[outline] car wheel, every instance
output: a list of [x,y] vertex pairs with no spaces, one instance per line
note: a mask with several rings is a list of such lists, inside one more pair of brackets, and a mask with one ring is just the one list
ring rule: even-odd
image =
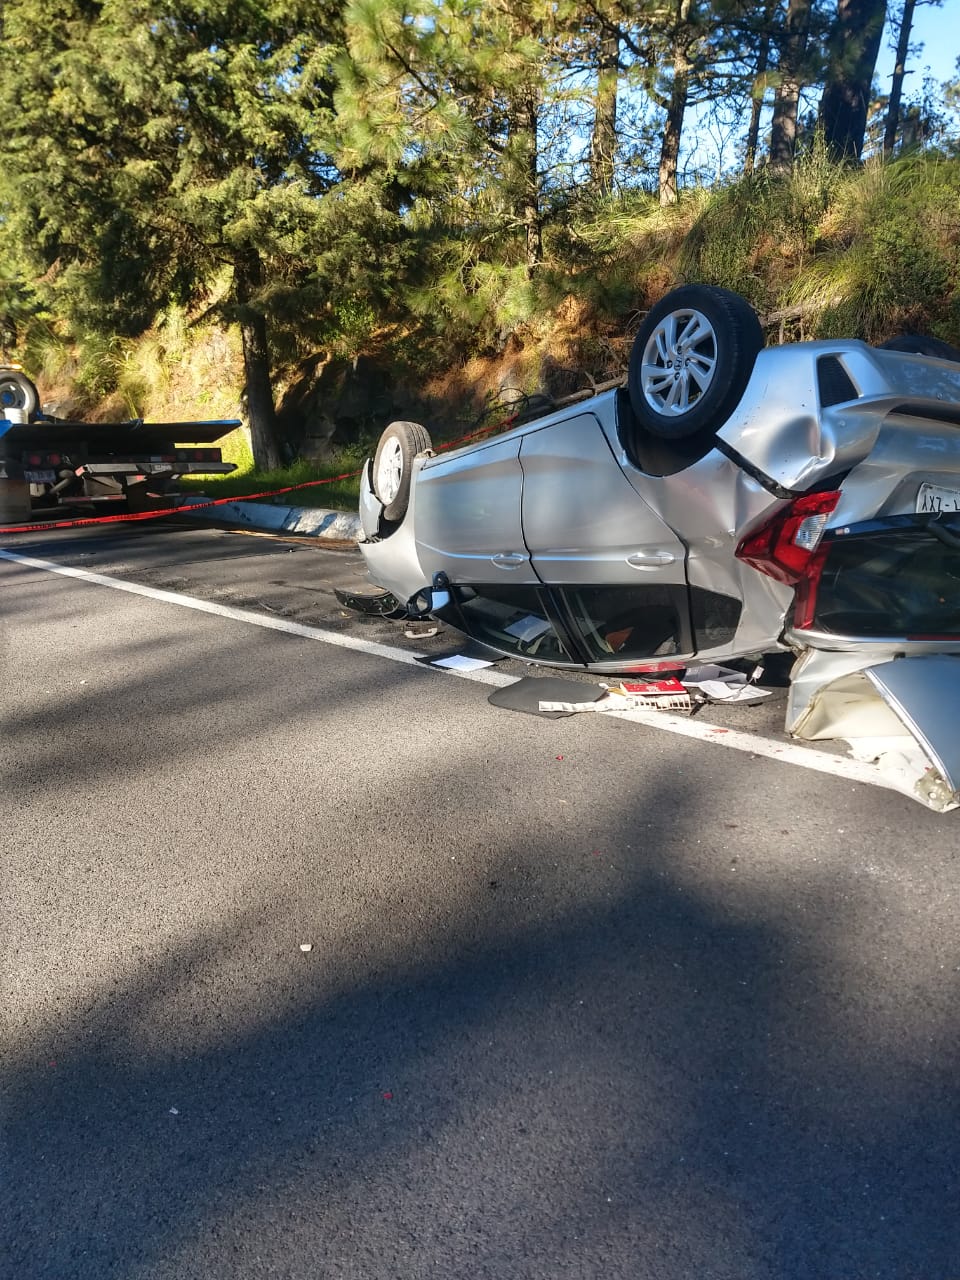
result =
[[639,423],[653,435],[666,439],[681,439],[708,428],[719,429],[739,402],[764,342],[759,319],[747,300],[732,291],[704,285],[688,285],[672,291],[649,311],[633,343],[628,372],[628,386],[632,410]]
[[929,335],[915,334],[901,334],[879,345],[878,349],[895,351],[937,358],[960,363],[960,349]]
[[8,409],[15,409],[23,412],[28,419],[32,418],[39,408],[39,394],[33,382],[25,375],[18,371],[9,369],[0,372],[0,413]]
[[411,480],[411,464],[416,455],[431,448],[431,437],[421,424],[405,421],[391,423],[384,431],[377,446],[372,472],[372,485],[378,499],[383,505],[383,518],[393,522],[402,520],[408,506]]

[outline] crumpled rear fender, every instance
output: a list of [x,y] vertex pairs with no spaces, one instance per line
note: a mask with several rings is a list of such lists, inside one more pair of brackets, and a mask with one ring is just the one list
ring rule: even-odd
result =
[[786,720],[787,732],[807,740],[846,739],[857,758],[877,760],[897,756],[898,788],[941,813],[960,805],[960,654],[927,653],[904,657],[863,647],[858,651],[843,652],[808,649],[798,660],[792,672]]

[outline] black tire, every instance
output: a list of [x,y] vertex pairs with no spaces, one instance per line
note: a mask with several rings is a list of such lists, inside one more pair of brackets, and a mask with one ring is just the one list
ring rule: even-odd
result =
[[672,291],[649,311],[632,346],[628,375],[628,391],[636,420],[653,435],[668,440],[682,439],[709,428],[716,431],[723,425],[741,399],[764,340],[757,313],[743,297],[728,290],[706,285],[686,285]]
[[899,335],[879,345],[878,349],[895,351],[937,358],[960,363],[960,349],[929,335],[907,333]]
[[0,373],[0,417],[5,410],[10,408],[23,411],[28,420],[33,418],[39,408],[39,395],[36,387],[28,377],[19,371],[11,369],[2,369]]
[[383,506],[383,518],[391,522],[400,522],[405,515],[409,500],[412,460],[418,454],[432,448],[432,441],[425,427],[415,422],[399,421],[390,424],[382,434],[376,450],[371,477],[374,492]]

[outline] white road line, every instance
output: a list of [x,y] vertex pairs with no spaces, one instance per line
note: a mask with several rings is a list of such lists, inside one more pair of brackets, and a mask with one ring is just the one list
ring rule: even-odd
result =
[[[48,572],[263,628],[278,631],[428,670],[436,670],[419,660],[425,655],[221,604],[15,553],[0,549],[0,559],[29,568]],[[846,757],[809,749],[790,741],[780,743],[755,735],[666,714],[658,711],[624,710],[605,714],[663,732],[671,733],[862,783],[899,791],[871,765]],[[477,683],[502,687],[515,683],[515,678],[490,669],[443,672]]]
[[[278,631],[426,669],[422,659],[425,655],[293,622],[282,618],[263,615],[215,602],[201,600],[188,595],[152,587],[0,549],[0,558],[30,568],[50,572],[96,585],[123,591],[236,621]],[[457,676],[500,687],[514,683],[514,678],[489,669],[469,671],[451,671]]]

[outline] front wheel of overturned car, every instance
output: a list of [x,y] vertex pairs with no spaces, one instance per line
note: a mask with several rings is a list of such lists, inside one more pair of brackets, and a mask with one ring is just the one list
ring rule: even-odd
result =
[[672,291],[649,311],[632,345],[628,375],[628,386],[632,410],[640,425],[659,438],[679,440],[709,428],[719,429],[739,402],[764,342],[758,316],[745,298],[728,290],[704,285],[686,285]]
[[430,435],[422,425],[407,421],[398,421],[391,424],[384,430],[377,447],[372,470],[372,484],[375,495],[383,505],[383,518],[393,523],[402,520],[408,506],[411,480],[411,467],[414,457],[432,446]]

